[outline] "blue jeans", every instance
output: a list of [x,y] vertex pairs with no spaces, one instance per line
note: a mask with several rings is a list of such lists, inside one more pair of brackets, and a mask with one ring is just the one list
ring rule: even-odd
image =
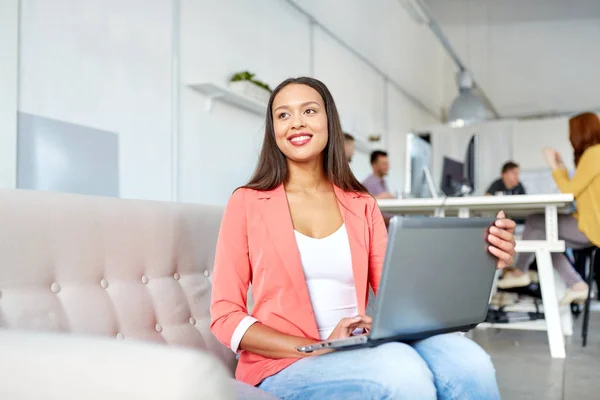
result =
[[494,368],[487,353],[474,342],[467,338],[456,334],[446,334],[432,337],[410,345],[393,342],[370,348],[334,352],[325,355],[309,357],[300,360],[274,375],[263,380],[258,387],[282,399],[299,400],[309,399],[380,400],[477,399],[493,400],[500,399]]

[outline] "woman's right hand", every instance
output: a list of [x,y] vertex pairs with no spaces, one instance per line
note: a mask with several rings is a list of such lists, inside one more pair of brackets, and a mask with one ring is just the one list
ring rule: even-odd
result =
[[359,328],[364,328],[368,332],[371,328],[372,318],[368,316],[364,315],[357,315],[356,317],[348,318],[342,318],[327,339],[328,340],[341,339],[346,338],[352,336],[353,331]]

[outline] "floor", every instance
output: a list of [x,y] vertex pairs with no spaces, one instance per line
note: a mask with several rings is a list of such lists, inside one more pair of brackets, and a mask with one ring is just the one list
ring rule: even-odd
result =
[[475,330],[472,337],[487,350],[492,357],[497,373],[502,398],[510,400],[532,399],[557,400],[577,400],[600,399],[600,304],[595,302],[590,318],[590,326],[587,347],[583,348],[581,338],[581,317],[575,323],[573,336],[567,338],[567,358],[563,360],[554,360],[550,358],[546,332],[524,331],[497,329]]

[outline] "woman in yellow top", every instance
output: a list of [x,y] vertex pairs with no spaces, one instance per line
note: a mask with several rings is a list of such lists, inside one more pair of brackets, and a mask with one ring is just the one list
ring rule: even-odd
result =
[[[574,150],[574,160],[576,168],[574,176],[570,179],[561,157],[556,150],[549,148],[544,149],[546,161],[553,170],[553,176],[560,191],[574,194],[578,211],[572,215],[558,215],[559,238],[565,241],[568,248],[579,249],[593,245],[600,246],[600,120],[596,114],[584,113],[569,119],[570,141]],[[562,253],[552,253],[553,265],[568,287],[567,291],[560,303],[564,305],[574,302],[583,302],[588,297],[588,286]],[[523,254],[518,257],[514,268],[507,269],[498,284],[500,289],[527,286],[531,283],[527,270],[533,260],[534,254]],[[545,238],[545,221],[543,215],[533,215],[527,219],[523,236],[524,240],[539,240]]]

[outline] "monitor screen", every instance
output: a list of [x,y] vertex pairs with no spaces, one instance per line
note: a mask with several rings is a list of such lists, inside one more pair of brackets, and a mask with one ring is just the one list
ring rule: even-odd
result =
[[476,170],[477,148],[477,134],[473,134],[469,141],[465,157],[464,166],[464,183],[469,186],[472,190],[476,190]]
[[442,178],[441,185],[441,189],[444,194],[448,196],[455,196],[459,194],[462,186],[464,182],[464,164],[460,162],[444,156],[443,165]]
[[432,196],[426,179],[425,170],[427,167],[431,171],[432,149],[431,144],[424,139],[414,134],[407,134],[405,182],[404,195],[408,197],[423,198],[427,198]]

